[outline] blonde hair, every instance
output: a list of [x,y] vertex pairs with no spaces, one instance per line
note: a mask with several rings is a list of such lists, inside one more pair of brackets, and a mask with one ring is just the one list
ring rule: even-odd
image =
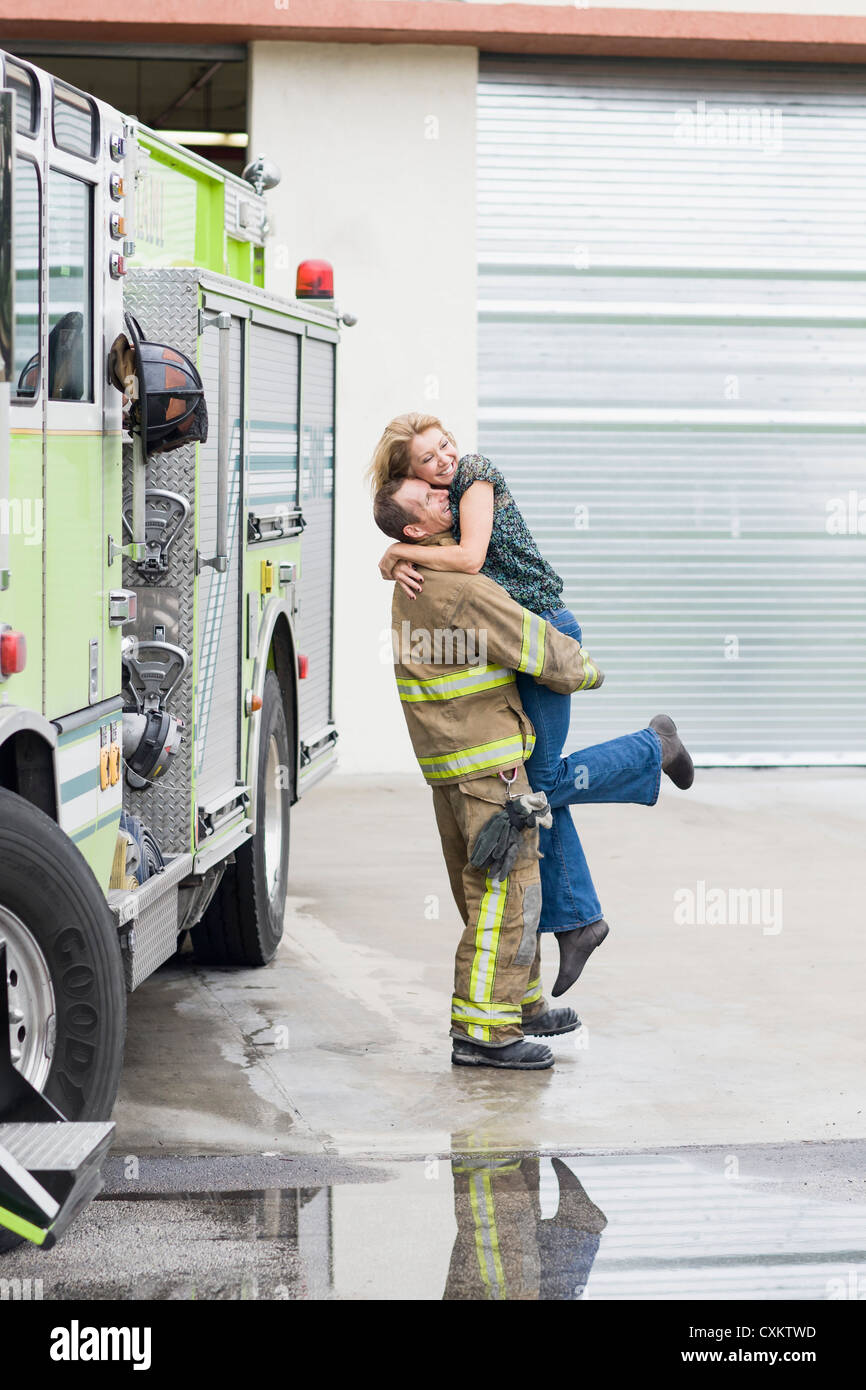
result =
[[378,492],[391,479],[410,477],[410,447],[412,439],[432,428],[441,431],[456,448],[456,440],[436,416],[417,412],[408,412],[391,420],[385,428],[375,450],[366,474],[374,493]]

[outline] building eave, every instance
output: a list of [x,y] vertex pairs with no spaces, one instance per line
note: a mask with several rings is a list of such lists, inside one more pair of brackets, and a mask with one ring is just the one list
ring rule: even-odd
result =
[[269,40],[383,44],[424,44],[470,46],[486,52],[816,62],[866,62],[866,17],[848,16],[603,8],[554,5],[461,3],[456,0],[287,0],[288,9],[277,8],[277,0],[189,0],[181,7],[176,0],[153,0],[147,7],[109,15],[95,12],[91,0],[40,0],[38,7],[16,0],[0,0],[0,43],[41,39],[100,42],[134,38],[141,43],[231,43]]

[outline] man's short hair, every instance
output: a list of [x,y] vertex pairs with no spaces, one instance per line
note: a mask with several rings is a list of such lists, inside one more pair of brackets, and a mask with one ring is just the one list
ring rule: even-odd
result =
[[418,522],[418,516],[414,510],[410,510],[397,499],[396,494],[407,480],[405,477],[391,479],[386,482],[375,495],[373,506],[374,518],[379,528],[392,539],[413,544],[413,538],[404,535],[404,527]]

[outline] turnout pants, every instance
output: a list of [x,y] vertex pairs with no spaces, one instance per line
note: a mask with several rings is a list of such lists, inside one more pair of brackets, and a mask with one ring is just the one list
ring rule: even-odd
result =
[[[456,952],[451,1036],[489,1047],[505,1046],[522,1038],[522,1021],[544,1013],[548,1006],[541,989],[540,945],[537,932],[541,908],[541,893],[537,829],[524,834],[524,845],[509,876],[498,883],[469,862],[476,836],[486,822],[504,805],[508,794],[505,783],[496,775],[433,788],[434,809],[453,895],[465,927]],[[511,792],[519,795],[531,790],[522,764]]]
[[[583,1296],[607,1221],[602,1211],[591,1201],[575,1174],[554,1162],[559,1200],[555,1216],[542,1217],[540,1198],[540,1163],[539,1158],[462,1154],[452,1159],[454,1203],[457,1231],[445,1291],[444,1300],[573,1300]],[[549,1202],[552,1189],[546,1183]]]
[[537,1238],[541,1213],[539,1194],[539,1158],[503,1157],[480,1157],[465,1155],[452,1160],[455,1214],[457,1229],[443,1300],[507,1300],[538,1301],[542,1279]]

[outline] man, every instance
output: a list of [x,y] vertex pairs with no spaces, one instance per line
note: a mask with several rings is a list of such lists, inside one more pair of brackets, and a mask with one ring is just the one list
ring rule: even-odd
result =
[[[526,801],[528,784],[523,764],[532,754],[536,735],[517,694],[515,672],[523,672],[562,693],[598,687],[603,678],[579,644],[518,604],[486,575],[425,569],[424,585],[412,601],[396,586],[391,617],[398,687],[412,742],[434,796],[434,807],[453,892],[466,928],[457,953],[452,1014],[453,1062],[538,1069],[553,1064],[548,1047],[521,1042],[523,1034],[551,1035],[571,1031],[580,1024],[573,1010],[549,1010],[541,993],[538,943],[527,980],[523,971],[532,946],[530,926],[539,922],[538,830],[522,832],[519,858],[502,880],[480,871],[478,849],[490,832],[488,822],[508,802],[516,819],[515,798]],[[682,789],[691,783],[694,768],[669,716],[660,715],[646,729],[570,754],[545,792],[550,808],[576,802],[631,802],[655,805],[662,770]],[[408,477],[387,482],[375,497],[374,514],[381,529],[392,538],[417,542],[421,563],[424,545],[454,544],[447,491]],[[558,996],[573,984],[608,930],[604,921],[560,933],[567,941],[553,993]]]
[[[470,861],[480,831],[509,800],[532,795],[523,765],[536,739],[516,692],[515,671],[525,671],[561,693],[599,687],[603,678],[579,643],[565,636],[511,599],[501,587],[483,575],[427,570],[422,591],[411,602],[396,585],[391,616],[396,680],[414,751],[433,793],[434,807],[452,890],[465,927],[456,954],[451,1020],[452,1060],[457,1065],[484,1065],[520,1069],[546,1069],[554,1063],[549,1047],[526,1041],[526,1036],[561,1034],[578,1028],[580,1020],[572,1009],[549,1009],[541,989],[538,928],[541,900],[536,828],[520,832],[516,861],[502,880]],[[374,516],[386,534],[420,533],[419,545],[454,545],[447,491],[410,478],[386,484],[375,497]]]

